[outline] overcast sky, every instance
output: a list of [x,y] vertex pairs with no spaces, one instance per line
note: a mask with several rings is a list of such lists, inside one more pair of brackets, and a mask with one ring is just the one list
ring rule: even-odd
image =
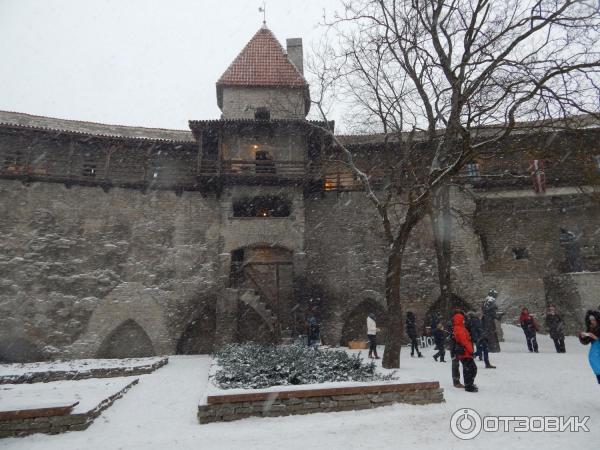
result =
[[[257,10],[263,1],[249,0],[0,0],[0,109],[56,117],[117,124],[186,129],[188,119],[219,118],[220,112],[216,103],[215,82],[247,42],[262,25],[262,15]],[[318,24],[322,20],[324,8],[328,17],[341,6],[339,0],[317,0],[291,1],[278,0],[267,2],[267,23],[284,47],[286,37],[303,37],[305,57],[312,41],[317,41],[324,31]]]

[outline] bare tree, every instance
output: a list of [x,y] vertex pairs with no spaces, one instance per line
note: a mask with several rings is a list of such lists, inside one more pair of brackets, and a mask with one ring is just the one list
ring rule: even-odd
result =
[[313,99],[320,116],[326,120],[328,95],[353,100],[352,114],[361,129],[383,131],[383,146],[395,156],[389,160],[372,162],[368,167],[357,164],[351,150],[332,134],[333,145],[343,156],[345,162],[361,181],[380,218],[389,247],[385,284],[390,330],[383,361],[383,367],[398,368],[403,326],[402,304],[400,294],[403,253],[414,227],[427,215],[432,217],[441,295],[447,306],[452,292],[451,274],[449,185],[454,177],[485,148],[498,147],[513,133],[569,124],[568,117],[584,113],[599,116],[600,28],[599,4],[593,0],[350,0],[343,2],[344,11],[328,24],[330,35],[336,36],[336,43],[318,54],[310,69],[316,75],[319,91]]

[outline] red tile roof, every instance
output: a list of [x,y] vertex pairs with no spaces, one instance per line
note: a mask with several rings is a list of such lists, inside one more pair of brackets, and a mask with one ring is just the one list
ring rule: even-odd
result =
[[222,86],[269,86],[303,88],[307,86],[307,82],[299,71],[288,59],[282,46],[268,28],[263,27],[256,33],[223,74],[217,82],[217,87]]

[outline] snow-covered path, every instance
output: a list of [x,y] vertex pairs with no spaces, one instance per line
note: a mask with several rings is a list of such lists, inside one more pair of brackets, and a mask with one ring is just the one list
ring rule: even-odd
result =
[[[535,448],[552,449],[593,448],[600,440],[600,414],[599,389],[587,361],[587,348],[580,345],[575,338],[567,338],[567,354],[556,354],[548,336],[538,336],[541,354],[527,353],[522,332],[517,327],[505,327],[505,341],[502,345],[502,353],[490,355],[497,370],[485,370],[480,364],[476,382],[480,388],[480,393],[470,394],[451,386],[450,364],[434,363],[431,349],[425,349],[425,359],[411,358],[404,348],[402,355],[402,378],[410,374],[417,378],[439,380],[445,391],[446,404],[424,406],[396,405],[372,410],[259,419],[253,418],[235,422],[199,425],[196,418],[196,404],[205,390],[209,358],[204,356],[172,357],[170,363],[153,374],[140,377],[140,383],[100,416],[88,430],[53,436],[35,435],[24,438],[0,440],[0,447],[17,450],[150,449],[344,449],[436,448],[445,450],[454,448],[515,450]],[[483,415],[568,415],[590,416],[589,433],[483,433],[471,441],[460,441],[450,433],[449,420],[454,411],[465,407],[473,408]]]

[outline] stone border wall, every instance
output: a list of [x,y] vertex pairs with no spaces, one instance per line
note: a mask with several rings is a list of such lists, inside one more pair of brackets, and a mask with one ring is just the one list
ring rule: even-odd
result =
[[50,416],[33,417],[22,419],[4,420],[0,421],[0,438],[13,437],[20,437],[36,433],[55,434],[71,431],[78,431],[87,429],[100,414],[114,403],[114,401],[120,398],[134,385],[138,383],[139,379],[135,379],[118,392],[105,399],[93,409],[85,413]]
[[18,375],[10,375],[0,376],[0,385],[5,384],[17,384],[47,382],[66,380],[78,380],[92,378],[126,377],[146,374],[151,373],[168,363],[168,359],[166,357],[152,364],[129,367],[99,368],[95,368],[86,370],[58,371],[50,371],[30,372]]
[[378,385],[366,384],[362,386],[286,391],[278,391],[261,393],[211,395],[207,396],[207,404],[201,404],[198,408],[198,419],[201,424],[214,422],[231,421],[251,417],[269,417],[322,412],[330,412],[366,409],[398,403],[419,404],[439,403],[444,402],[443,391],[439,386],[439,382],[382,384]]

